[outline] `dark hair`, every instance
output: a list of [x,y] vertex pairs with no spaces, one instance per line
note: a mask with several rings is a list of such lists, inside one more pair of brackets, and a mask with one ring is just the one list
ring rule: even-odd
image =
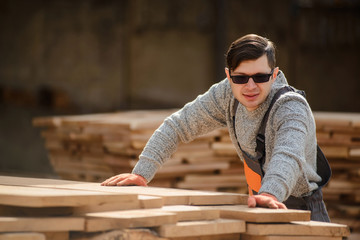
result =
[[255,34],[248,34],[234,41],[230,46],[227,52],[226,57],[226,62],[228,70],[234,70],[242,61],[249,60],[254,60],[259,58],[265,54],[267,55],[268,63],[271,69],[275,68],[276,61],[275,56],[275,45],[271,41],[266,38],[259,36]]

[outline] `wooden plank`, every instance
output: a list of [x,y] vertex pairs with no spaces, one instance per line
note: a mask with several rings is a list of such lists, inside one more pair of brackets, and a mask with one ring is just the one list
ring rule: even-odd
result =
[[146,209],[157,208],[161,208],[164,204],[164,202],[162,198],[161,197],[151,196],[139,195],[138,197],[140,204],[140,208]]
[[0,240],[46,240],[46,238],[45,234],[39,233],[26,232],[22,233],[1,233],[0,236]]
[[360,148],[353,148],[351,149],[350,150],[350,154],[349,152],[350,157],[355,158],[360,158]]
[[[4,176],[0,176],[0,189],[13,186],[18,186],[15,188],[30,189],[32,187],[41,190],[35,191],[39,193],[42,191],[49,192],[57,192],[66,196],[71,196],[71,193],[77,194],[81,196],[98,196],[100,204],[106,202],[110,204],[114,203],[118,205],[118,210],[140,208],[140,205],[137,193],[135,192],[130,193],[121,191],[121,189],[116,187],[105,187],[100,185],[100,183],[92,183],[77,181],[62,180],[54,179],[32,178],[18,177]],[[151,203],[154,204],[159,204],[159,199],[152,199],[152,201],[157,201],[157,203]],[[79,206],[90,205],[88,204],[81,204],[81,202]],[[66,198],[63,203],[70,200]],[[149,199],[143,199],[143,201],[147,201]],[[55,205],[58,206],[64,206],[62,205]],[[125,208],[121,208],[122,205]],[[29,194],[31,195],[31,190]],[[72,201],[75,199],[70,199]],[[87,201],[82,202],[86,203]]]
[[346,225],[354,232],[360,232],[360,222],[358,218],[340,218],[340,216],[338,217],[332,217],[331,219],[332,221],[337,223]]
[[320,236],[279,236],[281,235],[275,236],[263,236],[255,235],[241,234],[241,240],[342,240],[342,237],[338,237]]
[[355,232],[351,234],[347,239],[348,240],[359,240],[360,238],[360,232]]
[[86,218],[85,231],[90,232],[102,231],[116,229],[134,228],[141,227],[152,227],[159,226],[165,224],[177,223],[177,217],[175,213],[165,212],[161,211],[157,209],[147,209],[145,210],[138,210],[116,211],[109,212],[91,213],[85,214]]
[[207,182],[215,184],[220,182],[221,183],[230,183],[235,181],[236,182],[245,182],[246,184],[246,178],[245,176],[233,175],[187,175],[184,179],[184,181],[193,182]]
[[99,189],[108,188],[120,193],[131,193],[135,194],[161,197],[164,201],[164,205],[208,205],[231,204],[246,204],[248,196],[244,194],[228,193],[213,192],[201,191],[188,190],[169,188],[147,187],[134,186],[120,187],[106,187],[95,185],[91,183],[88,183],[83,186],[91,186],[95,189]]
[[175,165],[164,167],[158,170],[157,173],[157,177],[158,175],[165,176],[175,176],[173,175],[180,176],[184,176],[188,174],[199,173],[208,172],[212,172],[223,169],[228,169],[230,166],[230,164],[226,162],[221,162],[217,163],[212,163],[192,164],[185,164]]
[[189,175],[185,176],[184,180],[177,183],[176,186],[177,188],[194,189],[201,189],[213,187],[214,188],[218,188],[223,187],[221,188],[230,187],[247,187],[246,179],[244,175],[222,175],[224,174],[218,175],[210,174],[208,175]]
[[164,205],[208,205],[231,204],[246,204],[248,196],[244,194],[240,194],[224,193],[214,192],[198,191],[169,188],[146,187],[132,186],[130,187],[116,187],[113,188],[123,193],[137,193],[141,195],[148,195],[153,196],[162,197],[164,201]]
[[346,147],[332,146],[322,146],[321,148],[324,154],[327,158],[348,158],[349,156],[349,148],[345,146]]
[[34,126],[41,127],[57,127],[61,126],[66,122],[71,122],[76,123],[76,121],[79,125],[88,123],[94,121],[100,120],[104,118],[105,117],[113,116],[116,114],[112,113],[106,113],[104,114],[90,114],[84,115],[64,116],[43,117],[40,117],[34,118],[32,123]]
[[105,201],[99,204],[93,205],[88,205],[79,207],[75,207],[73,210],[73,215],[91,212],[95,212],[112,211],[124,210],[137,209],[141,208],[140,203],[138,200],[134,202],[123,202],[117,201],[105,200]]
[[173,206],[165,206],[161,208],[161,211],[167,212],[174,213],[177,215],[177,220],[180,221],[186,221],[207,220],[212,220],[220,218],[220,211],[215,209],[211,209],[198,206],[177,205]]
[[116,187],[102,186],[98,183],[92,183],[72,181],[49,179],[40,179],[8,177],[2,176],[0,178],[0,182],[4,184],[11,184],[19,186],[24,185],[49,188],[50,187],[54,189],[71,189],[95,191],[109,193],[123,194],[125,199],[131,199],[131,201],[136,201],[133,194],[154,196],[163,198],[165,205],[208,205],[231,204],[247,204],[247,200],[248,196],[244,194],[198,191],[168,188],[144,187],[135,186],[123,187]]
[[0,217],[0,232],[22,232],[26,231],[43,232],[51,232],[72,231],[83,231],[85,222],[84,218],[80,217]]
[[[210,152],[210,153],[202,155],[199,155],[197,156],[193,154],[186,156],[184,153],[183,157],[187,163],[192,164],[204,163],[217,162],[229,162],[227,163],[238,161],[238,158],[231,156],[218,156],[213,153]],[[201,151],[200,149],[198,152]]]
[[43,233],[46,237],[46,239],[53,240],[69,240],[69,235],[70,235],[68,231],[64,231],[66,232],[43,232]]
[[235,148],[233,144],[232,143],[220,142],[214,142],[211,147],[215,152],[215,153],[219,155],[230,156],[237,156],[237,153]]
[[72,207],[28,207],[1,205],[0,206],[0,216],[24,217],[26,216],[33,217],[48,217],[55,216],[53,217],[64,216],[69,216],[73,214],[74,214],[74,208]]
[[[5,185],[26,186],[40,187],[60,189],[80,190],[89,191],[105,192],[110,193],[123,194],[124,196],[123,201],[116,202],[112,205],[106,206],[104,203],[102,211],[109,210],[120,210],[142,208],[159,208],[163,206],[163,200],[161,197],[151,196],[144,196],[146,195],[136,197],[136,193],[121,193],[120,188],[114,187],[104,187],[97,183],[93,183],[73,181],[53,179],[29,178],[18,177],[4,176],[0,176],[0,182]],[[77,212],[94,211],[89,209],[88,210],[84,209]],[[101,212],[101,209],[96,210]]]
[[334,189],[348,189],[354,191],[359,190],[360,188],[360,182],[355,182],[344,180],[338,179],[334,179],[330,181],[328,187]]
[[128,195],[103,192],[70,190],[68,189],[55,189],[35,187],[15,186],[0,185],[0,204],[12,206],[35,207],[73,207],[100,206],[105,203],[116,203],[119,205],[123,203],[127,203],[131,204],[126,197]]
[[210,209],[215,209],[220,211],[220,217],[230,219],[239,219],[244,220],[248,222],[264,223],[271,222],[279,222],[302,221],[310,221],[310,211],[297,210],[287,209],[281,209],[259,208],[250,208],[246,205],[230,205],[228,206],[215,206],[203,207]]
[[193,236],[187,237],[181,237],[171,238],[167,238],[165,239],[174,240],[237,240],[241,239],[241,233],[231,233],[229,234],[225,234],[207,235],[199,236],[191,237]]
[[154,232],[149,229],[143,228],[139,228],[141,229],[130,229],[118,230],[114,230],[103,232],[95,232],[97,233],[89,232],[73,232],[71,235],[71,240],[117,240],[115,239],[122,240],[170,240],[167,238],[161,238],[157,236]]
[[350,127],[351,125],[352,118],[357,117],[355,114],[344,113],[324,112],[313,112],[317,128],[320,129],[325,126],[344,127]]
[[204,221],[197,221],[183,222],[179,222],[175,224],[169,224],[163,225],[155,229],[161,237],[190,237],[212,235],[220,234],[237,233],[245,232],[245,222],[241,220],[217,219],[218,220]]
[[358,217],[360,216],[360,205],[355,205],[357,206],[351,205],[339,205],[337,206],[339,210],[349,216]]
[[303,236],[327,236],[336,237],[349,236],[350,232],[348,227],[345,225],[338,224],[313,221],[303,222],[297,221],[285,224],[272,224],[250,223],[246,223],[246,233],[250,235],[280,235]]

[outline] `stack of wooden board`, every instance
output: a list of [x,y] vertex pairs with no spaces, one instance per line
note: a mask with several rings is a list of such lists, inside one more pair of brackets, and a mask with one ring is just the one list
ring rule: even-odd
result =
[[349,236],[349,228],[345,225],[330,223],[309,222],[310,212],[297,210],[277,210],[261,208],[248,208],[245,204],[248,196],[242,194],[238,194],[149,187],[103,187],[96,183],[80,182],[49,179],[38,179],[0,176],[0,239],[48,239],[75,240],[120,239],[127,240],[134,239],[173,240],[188,239],[205,239],[209,240],[232,239],[288,239],[301,240],[325,239],[340,240],[344,237]]
[[[101,181],[117,173],[131,172],[141,152],[151,135],[167,116],[176,110],[154,110],[152,111],[131,111],[115,113],[58,117],[40,117],[34,119],[33,124],[37,127],[43,128],[41,134],[45,141],[45,146],[49,154],[50,161],[56,173],[63,179],[93,181]],[[246,185],[243,177],[238,174],[243,172],[243,167],[231,143],[226,129],[220,129],[195,140],[189,144],[181,144],[176,152],[159,171],[152,182],[152,186],[184,188],[202,190],[230,190],[242,193],[246,193]],[[201,183],[197,180],[199,178],[217,175],[210,181],[204,182],[201,178]]]
[[360,232],[360,143],[360,114],[354,113],[339,113],[317,112],[314,114],[316,121],[318,142],[329,161],[332,169],[333,174],[330,183],[323,189],[325,201],[328,207],[330,216],[334,221],[341,222],[350,226],[353,231]]
[[[112,175],[131,171],[148,139],[156,128],[161,124],[163,120],[175,110],[151,110],[147,111],[132,111],[113,113],[75,116],[34,118],[34,125],[43,128],[42,135],[45,139],[45,144],[55,171],[61,178],[75,180],[100,181]],[[333,171],[333,176],[330,182],[324,189],[324,195],[331,218],[348,225],[356,232],[360,232],[360,206],[360,114],[352,113],[338,113],[314,112],[317,129],[318,142],[328,159]],[[190,143],[179,146],[178,150],[157,174],[150,186],[167,187],[200,190],[223,191],[241,193],[247,193],[246,181],[243,172],[243,167],[230,140],[227,130],[223,128],[201,137]]]

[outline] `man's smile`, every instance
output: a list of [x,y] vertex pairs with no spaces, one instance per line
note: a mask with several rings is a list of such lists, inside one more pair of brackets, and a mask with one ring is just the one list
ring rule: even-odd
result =
[[246,99],[251,100],[255,99],[255,97],[256,99],[258,95],[259,97],[259,93],[244,93],[243,95]]

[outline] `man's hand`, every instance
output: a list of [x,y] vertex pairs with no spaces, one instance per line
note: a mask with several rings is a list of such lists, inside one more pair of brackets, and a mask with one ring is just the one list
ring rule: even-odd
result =
[[287,209],[287,208],[284,203],[279,202],[275,196],[266,193],[262,193],[258,195],[249,196],[248,201],[248,207],[266,207],[274,209]]
[[147,186],[147,180],[143,177],[139,175],[127,173],[123,173],[125,174],[120,174],[112,177],[108,179],[101,183],[102,186],[134,186],[132,185],[141,186]]

